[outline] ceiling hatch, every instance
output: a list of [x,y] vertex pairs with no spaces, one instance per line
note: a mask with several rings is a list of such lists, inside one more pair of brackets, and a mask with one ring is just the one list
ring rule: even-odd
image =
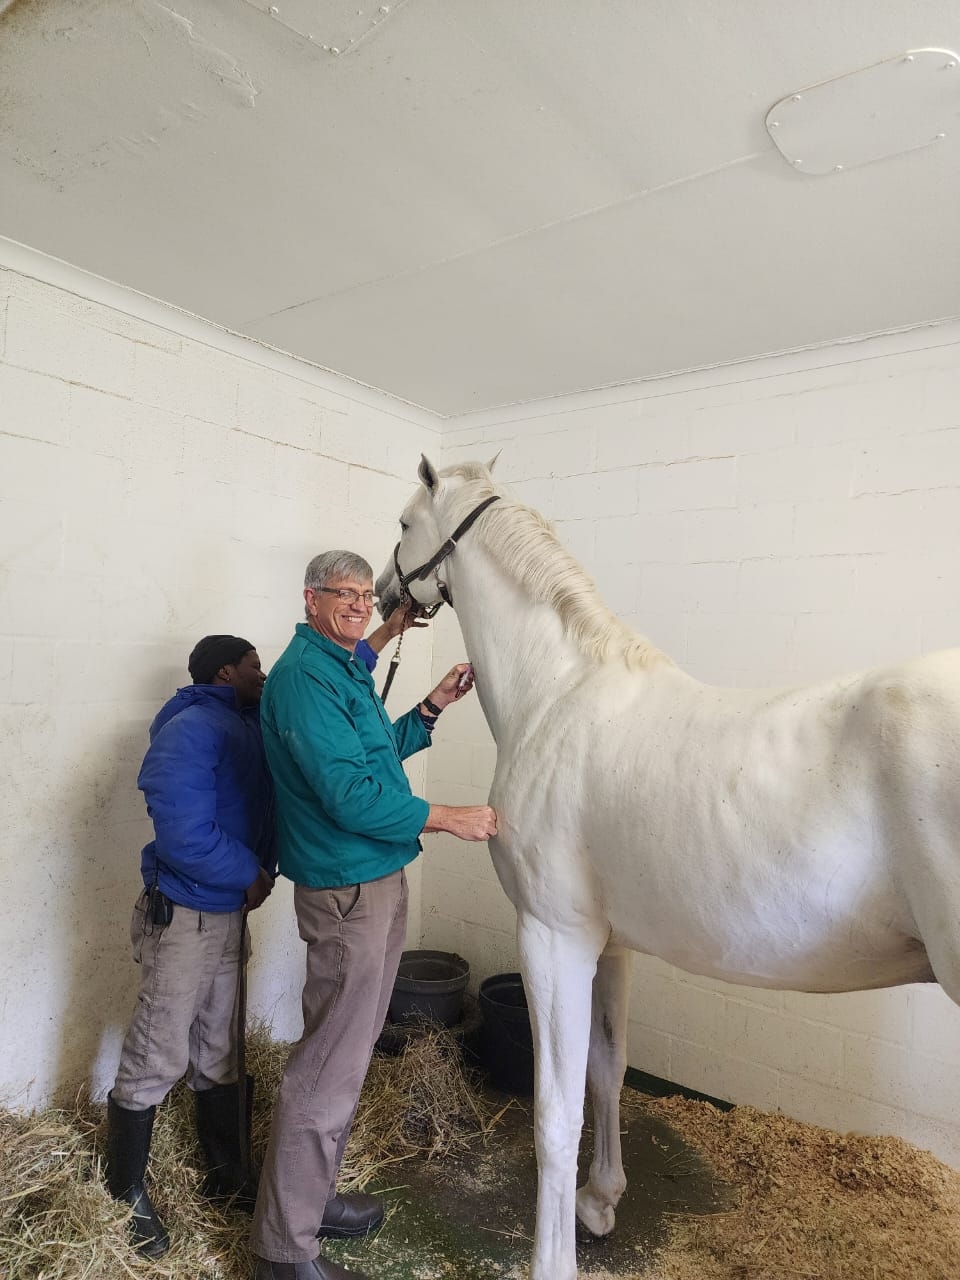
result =
[[792,93],[775,104],[766,115],[767,130],[780,152],[796,171],[814,175],[833,173],[947,141],[960,113],[960,68],[957,54],[945,49],[925,48],[911,50],[868,67],[851,72]]

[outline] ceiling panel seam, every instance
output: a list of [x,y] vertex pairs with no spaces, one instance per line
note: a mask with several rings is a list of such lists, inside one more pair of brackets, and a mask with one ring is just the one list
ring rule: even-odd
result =
[[392,273],[367,279],[339,289],[311,296],[274,311],[246,317],[241,321],[242,325],[257,324],[320,302],[350,295],[362,290],[417,276],[428,271],[481,256],[493,250],[601,215],[673,189],[708,178],[754,161],[774,152],[775,148],[771,146],[710,168],[634,192],[625,197],[539,224],[472,248]]

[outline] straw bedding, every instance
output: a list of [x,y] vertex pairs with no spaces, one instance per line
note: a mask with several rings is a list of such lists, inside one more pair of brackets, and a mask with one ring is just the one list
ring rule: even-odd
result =
[[[147,1266],[127,1244],[128,1211],[109,1196],[101,1179],[106,1137],[105,1108],[81,1095],[69,1109],[48,1109],[25,1118],[0,1110],[0,1279],[5,1280],[120,1280],[143,1276]],[[442,1158],[488,1132],[498,1114],[463,1071],[458,1048],[447,1032],[437,1029],[410,1039],[400,1057],[373,1059],[342,1168],[340,1190],[359,1189],[375,1178],[382,1185],[390,1179],[393,1165],[410,1157]],[[202,1172],[196,1145],[192,1095],[181,1085],[158,1110],[150,1159],[151,1196],[171,1235],[171,1252],[149,1265],[149,1276],[164,1280],[187,1276],[202,1280],[246,1280],[251,1270],[246,1238],[250,1220],[243,1214],[213,1206],[200,1195]],[[266,1144],[272,1106],[290,1045],[271,1041],[263,1027],[248,1032],[247,1066],[257,1081],[253,1121],[253,1154],[258,1161]]]
[[[743,1106],[725,1114],[701,1102],[644,1099],[628,1090],[624,1094],[625,1120],[634,1108],[648,1108],[665,1120],[739,1192],[739,1207],[720,1215],[676,1218],[668,1245],[647,1270],[621,1280],[950,1280],[960,1277],[960,1174],[899,1139],[844,1136]],[[0,1110],[0,1277],[4,1280],[127,1280],[148,1275],[159,1280],[248,1280],[247,1217],[209,1205],[199,1195],[201,1171],[197,1158],[191,1096],[180,1088],[158,1112],[151,1163],[155,1202],[171,1233],[171,1253],[147,1265],[126,1245],[127,1211],[111,1199],[103,1187],[104,1107],[81,1096],[72,1107],[22,1117]],[[341,1189],[402,1184],[402,1162],[415,1157],[440,1160],[490,1138],[504,1110],[464,1075],[457,1044],[439,1029],[411,1039],[399,1058],[374,1058],[345,1158]],[[273,1100],[288,1049],[257,1028],[249,1037],[248,1066],[259,1082],[254,1111],[254,1152],[263,1153]]]

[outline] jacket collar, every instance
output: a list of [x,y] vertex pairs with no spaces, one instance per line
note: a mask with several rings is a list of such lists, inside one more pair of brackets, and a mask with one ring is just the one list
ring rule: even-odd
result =
[[336,660],[345,667],[351,670],[360,672],[369,677],[369,673],[364,663],[357,658],[354,650],[349,650],[335,643],[305,623],[297,623],[295,628],[297,635],[311,643]]

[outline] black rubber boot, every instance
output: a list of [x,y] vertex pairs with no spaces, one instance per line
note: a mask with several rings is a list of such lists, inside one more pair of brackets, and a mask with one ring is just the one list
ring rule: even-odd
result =
[[242,1156],[244,1150],[249,1151],[254,1084],[253,1077],[246,1076],[245,1123],[241,1125],[239,1111],[239,1088],[237,1083],[221,1085],[195,1093],[197,1131],[207,1168],[204,1180],[204,1190],[208,1198],[219,1201],[230,1200],[235,1207],[248,1212],[253,1211],[257,1193],[258,1170],[251,1165],[245,1175]]
[[158,1258],[169,1249],[169,1236],[152,1205],[143,1183],[148,1160],[156,1107],[138,1111],[122,1108],[108,1095],[107,1186],[114,1198],[131,1206],[133,1213],[131,1232],[133,1246],[147,1258]]

